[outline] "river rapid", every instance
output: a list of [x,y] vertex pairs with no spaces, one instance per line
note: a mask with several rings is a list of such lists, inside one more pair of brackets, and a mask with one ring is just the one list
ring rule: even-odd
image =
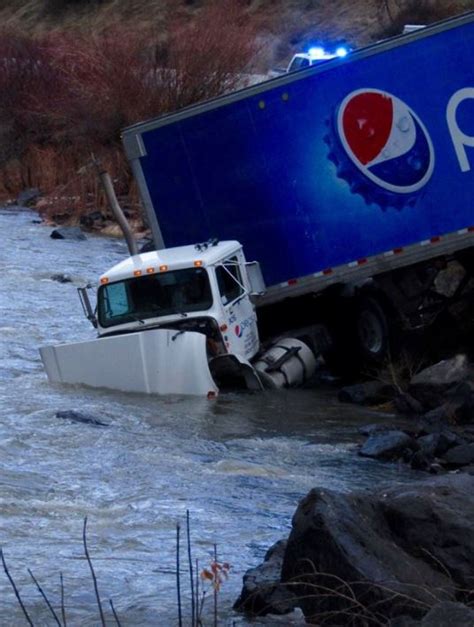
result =
[[[160,398],[47,383],[38,352],[40,345],[92,338],[95,332],[84,317],[75,288],[91,281],[126,255],[124,242],[90,235],[84,243],[50,239],[51,228],[37,223],[35,212],[10,208],[0,210],[1,251],[0,310],[0,546],[34,625],[55,624],[28,572],[30,568],[56,609],[60,608],[60,572],[63,576],[68,625],[96,625],[100,623],[91,577],[81,541],[84,516],[88,517],[88,543],[108,624],[114,624],[108,600],[112,599],[122,625],[178,625],[176,594],[176,524],[186,527],[186,509],[190,512],[193,559],[198,559],[200,568],[209,566],[216,543],[219,559],[231,564],[230,576],[219,593],[219,625],[242,624],[242,618],[232,612],[245,570],[260,563],[268,547],[288,533],[297,503],[314,485],[340,490],[377,486],[382,481],[409,481],[413,475],[404,468],[360,458],[355,452],[358,426],[377,419],[366,410],[337,403],[333,390],[296,390],[273,393],[221,395],[217,400],[177,397]],[[27,625],[4,571],[0,567],[0,626]],[[100,427],[59,419],[56,412],[71,409],[91,413],[110,426]],[[189,578],[184,544],[182,550],[183,624],[189,625]],[[69,275],[74,282],[62,284],[49,278],[58,272]],[[212,624],[210,599],[204,606],[205,624]]]

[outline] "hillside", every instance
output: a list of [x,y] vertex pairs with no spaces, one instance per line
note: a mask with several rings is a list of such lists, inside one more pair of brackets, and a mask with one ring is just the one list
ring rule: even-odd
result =
[[0,102],[0,200],[12,199],[25,187],[39,187],[43,195],[42,209],[57,221],[76,219],[86,211],[106,208],[91,162],[91,153],[99,157],[114,177],[118,192],[131,212],[138,209],[138,197],[120,145],[120,131],[127,125],[228,92],[241,85],[241,75],[251,73],[265,74],[273,67],[286,65],[292,54],[311,45],[344,42],[353,48],[399,33],[405,23],[428,23],[474,9],[473,0],[213,0],[3,0],[0,11]]

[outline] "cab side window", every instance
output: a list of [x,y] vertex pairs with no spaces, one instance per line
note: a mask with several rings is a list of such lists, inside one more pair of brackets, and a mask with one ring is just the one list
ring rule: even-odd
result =
[[238,298],[244,291],[242,284],[242,280],[237,258],[238,257],[233,257],[223,262],[223,265],[216,268],[216,276],[221,297],[223,304],[227,304]]

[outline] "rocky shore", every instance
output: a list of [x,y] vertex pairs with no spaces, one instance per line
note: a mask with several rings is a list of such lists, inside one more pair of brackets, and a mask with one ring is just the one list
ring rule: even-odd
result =
[[438,475],[425,477],[408,485],[393,485],[377,490],[345,494],[314,488],[299,504],[293,517],[291,535],[277,542],[267,553],[264,563],[246,573],[241,594],[235,605],[236,609],[252,616],[279,615],[294,616],[296,607],[302,611],[306,620],[319,625],[390,625],[394,627],[460,625],[473,626],[474,620],[474,513],[474,367],[463,354],[428,367],[411,378],[405,390],[395,385],[373,381],[343,388],[338,395],[341,401],[368,405],[389,400],[404,419],[405,428],[375,424],[360,429],[365,438],[357,453],[387,463],[407,463],[414,469]]
[[246,573],[241,594],[235,605],[237,609],[253,616],[291,614],[297,608],[301,609],[307,621],[320,625],[387,625],[402,627],[421,625],[431,627],[450,624],[458,626],[474,624],[474,611],[471,607],[474,579],[474,476],[464,473],[431,478],[408,485],[390,487],[386,489],[342,494],[328,490],[314,489],[300,502],[293,517],[291,534],[269,550],[262,565]]

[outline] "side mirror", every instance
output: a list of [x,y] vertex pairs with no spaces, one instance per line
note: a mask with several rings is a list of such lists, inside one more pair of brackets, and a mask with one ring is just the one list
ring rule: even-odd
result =
[[84,313],[87,318],[91,323],[94,328],[97,328],[98,324],[97,319],[92,308],[87,290],[91,286],[87,285],[88,286],[77,288],[78,293]]
[[262,273],[259,261],[254,261],[252,262],[246,262],[245,265],[250,286],[250,296],[260,296],[264,294],[266,290],[265,282]]

